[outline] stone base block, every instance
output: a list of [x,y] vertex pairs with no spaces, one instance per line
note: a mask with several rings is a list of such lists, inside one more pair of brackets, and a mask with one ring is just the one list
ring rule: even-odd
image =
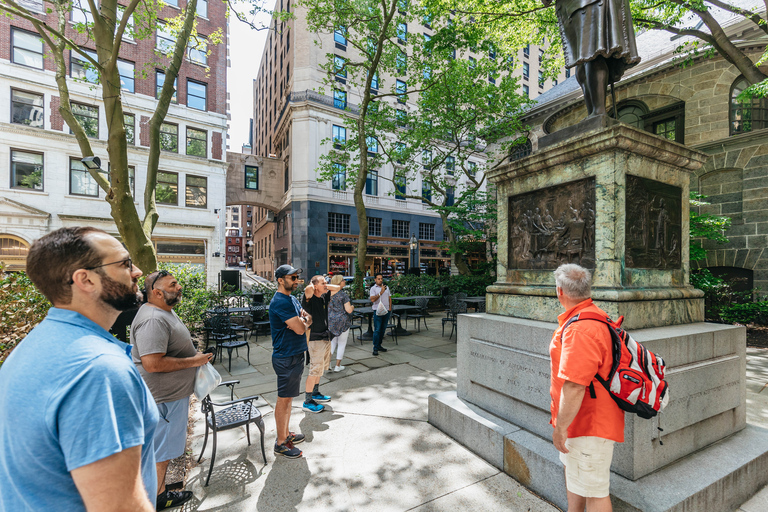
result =
[[[666,360],[670,402],[664,412],[651,420],[644,420],[635,415],[625,415],[625,442],[617,447],[612,470],[628,479],[636,480],[739,431],[746,426],[746,358],[745,331],[743,327],[703,323],[631,330],[632,337]],[[457,371],[457,394],[460,399],[543,438],[550,437],[550,362],[548,348],[557,324],[488,314],[478,313],[459,316],[458,328]]]
[[[611,495],[614,512],[732,512],[768,483],[768,430],[749,425],[743,430],[691,455],[635,481],[627,479],[615,473],[611,473]],[[563,467],[552,443],[458,398],[455,392],[444,392],[429,396],[429,422],[439,429],[511,476],[530,489],[565,510],[567,505]],[[614,459],[621,456],[620,450],[615,451]]]

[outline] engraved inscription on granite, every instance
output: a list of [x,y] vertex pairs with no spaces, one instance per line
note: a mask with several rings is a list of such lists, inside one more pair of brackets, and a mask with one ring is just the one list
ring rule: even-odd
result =
[[509,269],[554,269],[563,263],[576,263],[587,268],[595,268],[595,178],[590,178],[514,196],[509,198]]
[[625,268],[661,269],[681,269],[682,197],[682,190],[678,187],[652,180],[631,175],[626,175],[626,185]]

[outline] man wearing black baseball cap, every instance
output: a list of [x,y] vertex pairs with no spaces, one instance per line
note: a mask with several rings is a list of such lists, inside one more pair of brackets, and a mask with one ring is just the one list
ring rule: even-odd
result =
[[289,427],[292,399],[300,394],[300,387],[304,364],[304,353],[307,349],[306,332],[312,324],[312,317],[302,309],[298,300],[290,294],[299,285],[298,278],[302,270],[288,265],[281,265],[275,272],[278,288],[270,303],[269,315],[273,344],[272,365],[277,376],[278,396],[275,408],[275,416],[277,435],[274,452],[289,458],[297,458],[302,456],[302,452],[293,445],[303,442],[305,438],[304,434],[290,432]]

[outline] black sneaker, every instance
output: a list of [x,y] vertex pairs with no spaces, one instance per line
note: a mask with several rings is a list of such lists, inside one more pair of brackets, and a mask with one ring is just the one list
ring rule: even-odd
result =
[[289,431],[289,435],[287,437],[286,441],[288,441],[295,445],[301,443],[305,441],[305,435],[300,433],[297,434]]
[[387,349],[383,347],[379,347],[379,349],[378,350],[382,352],[386,352],[388,351]]
[[302,457],[302,453],[299,449],[294,447],[292,442],[287,439],[282,445],[275,444],[274,449],[275,454],[284,456],[288,458],[298,458]]
[[379,354],[377,350],[374,350],[372,353],[373,356],[378,356]]
[[193,493],[190,491],[171,491],[167,490],[157,496],[156,507],[157,512],[170,508],[181,506],[193,497]]

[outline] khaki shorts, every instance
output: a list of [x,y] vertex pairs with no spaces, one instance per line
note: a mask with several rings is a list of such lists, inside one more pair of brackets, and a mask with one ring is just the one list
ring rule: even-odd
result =
[[580,496],[590,498],[600,498],[609,496],[610,470],[615,442],[604,438],[585,436],[586,437],[570,438],[566,440],[566,446],[569,450],[568,454],[559,453],[560,461],[565,465],[567,491]]
[[310,367],[309,376],[322,376],[325,369],[329,368],[331,357],[331,344],[330,340],[313,340],[308,342],[308,349],[310,356]]

